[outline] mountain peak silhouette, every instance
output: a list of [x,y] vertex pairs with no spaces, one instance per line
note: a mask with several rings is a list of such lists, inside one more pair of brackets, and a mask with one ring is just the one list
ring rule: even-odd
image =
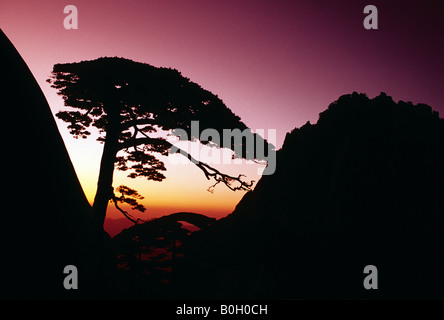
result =
[[[442,298],[444,286],[443,236],[444,218],[444,121],[429,105],[400,101],[396,103],[385,92],[372,99],[355,92],[341,97],[321,113],[316,124],[308,123],[288,133],[282,148],[278,151],[276,172],[270,176],[263,176],[253,191],[246,194],[231,215],[195,236],[202,239],[193,251],[200,265],[208,265],[208,269],[200,273],[219,274],[219,279],[209,284],[206,276],[195,292],[209,290],[215,297],[234,298]],[[378,290],[366,290],[363,285],[364,275],[363,270],[366,265],[376,266],[380,275]]]

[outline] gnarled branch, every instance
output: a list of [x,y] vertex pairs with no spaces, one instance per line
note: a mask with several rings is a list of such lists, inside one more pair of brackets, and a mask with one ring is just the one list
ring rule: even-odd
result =
[[[242,190],[250,190],[253,185],[255,181],[246,182],[241,179],[246,176],[241,174],[236,177],[225,174],[207,164],[196,159],[190,154],[184,150],[177,147],[168,141],[164,139],[160,138],[154,138],[144,135],[144,138],[131,139],[120,144],[121,149],[125,149],[130,147],[139,145],[143,144],[162,145],[171,149],[177,150],[173,153],[178,153],[184,156],[197,166],[198,168],[202,170],[206,178],[209,180],[212,178],[217,182],[208,188],[208,192],[213,192],[215,186],[221,182],[225,184],[229,189],[233,191]],[[232,185],[237,182],[239,185]]]
[[140,222],[146,222],[138,217],[137,219],[132,216],[126,211],[119,207],[118,203],[121,202],[125,202],[130,204],[133,208],[143,212],[145,209],[143,205],[138,204],[137,200],[130,197],[131,198],[125,198],[125,195],[129,195],[134,197],[135,198],[143,199],[143,197],[138,194],[138,192],[125,186],[120,186],[117,190],[121,193],[121,197],[117,197],[113,191],[112,193],[111,200],[112,200],[115,206],[127,219],[136,224]]

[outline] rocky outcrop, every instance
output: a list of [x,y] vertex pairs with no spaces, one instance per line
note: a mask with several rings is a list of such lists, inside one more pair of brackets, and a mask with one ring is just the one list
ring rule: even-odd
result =
[[[0,82],[1,98],[0,102],[2,117],[1,135],[3,143],[2,154],[4,208],[2,222],[1,245],[0,298],[70,298],[95,296],[97,290],[100,240],[91,227],[91,208],[83,192],[45,97],[24,61],[4,33],[0,29]],[[79,273],[79,290],[66,290],[62,284],[65,276],[63,272],[65,265],[76,265]]]
[[[309,123],[288,133],[282,149],[278,151],[276,173],[261,178],[254,191],[247,193],[231,215],[206,230],[197,234],[194,255],[199,262],[200,272],[203,278],[202,287],[195,286],[197,296],[202,292],[211,292],[215,297],[236,298],[436,298],[443,298],[444,280],[443,235],[444,217],[444,120],[427,105],[394,101],[384,93],[371,100],[364,94],[355,93],[342,96],[321,113],[316,124]],[[363,285],[365,265],[375,265],[379,273],[379,289],[367,291]]]

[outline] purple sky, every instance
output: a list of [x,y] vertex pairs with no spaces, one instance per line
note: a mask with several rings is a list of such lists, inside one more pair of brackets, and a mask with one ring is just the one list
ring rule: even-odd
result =
[[[35,1],[5,0],[0,2],[0,26],[22,55],[42,88],[54,113],[62,108],[64,104],[45,81],[55,63],[70,62],[93,59],[103,56],[119,56],[154,65],[176,68],[193,81],[216,94],[253,129],[277,129],[277,147],[281,146],[286,132],[309,121],[316,122],[318,114],[341,95],[355,91],[366,92],[371,98],[383,91],[397,100],[427,103],[444,115],[444,2],[440,0],[402,1],[324,1],[318,0],[296,1],[191,0],[183,1],[64,1],[48,0]],[[75,141],[67,135],[66,124],[58,123],[79,176],[87,194],[93,194],[100,151],[94,141]],[[77,5],[79,15],[79,30],[65,30],[63,26],[63,7],[69,4]],[[364,8],[368,4],[374,4],[378,10],[379,30],[364,30]],[[222,199],[228,199],[225,207],[216,200],[213,204],[228,214],[243,194],[229,195],[220,190]],[[204,197],[208,183],[203,176],[196,184]],[[86,153],[91,156],[87,164],[82,162]]]
[[444,107],[444,62],[444,23],[442,17],[443,1],[372,1],[379,13],[379,30],[365,30],[362,23],[364,18],[363,9],[369,1],[244,1],[240,0],[212,1],[71,1],[79,10],[79,30],[67,30],[63,29],[63,7],[67,4],[60,1],[2,1],[0,8],[0,26],[17,47],[42,85],[45,93],[50,92],[43,83],[53,64],[59,62],[69,62],[106,56],[121,56],[159,66],[173,67],[219,96],[253,128],[275,128],[282,132],[278,144],[282,143],[283,133],[308,120],[316,121],[318,113],[341,94],[357,91],[367,92],[371,97],[384,90],[398,100],[428,103],[442,112]]

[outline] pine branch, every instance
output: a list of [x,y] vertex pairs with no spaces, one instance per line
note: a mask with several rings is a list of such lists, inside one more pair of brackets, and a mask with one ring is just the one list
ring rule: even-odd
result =
[[118,203],[121,202],[125,202],[131,204],[133,208],[143,212],[145,209],[142,205],[138,204],[136,199],[129,198],[125,198],[125,195],[129,195],[134,197],[136,198],[143,199],[143,197],[139,195],[137,191],[129,188],[125,186],[121,186],[117,188],[121,195],[120,197],[117,197],[114,192],[112,192],[112,196],[111,200],[112,200],[115,206],[127,219],[136,224],[140,222],[146,222],[138,217],[137,219],[132,216],[126,211],[119,207]]

